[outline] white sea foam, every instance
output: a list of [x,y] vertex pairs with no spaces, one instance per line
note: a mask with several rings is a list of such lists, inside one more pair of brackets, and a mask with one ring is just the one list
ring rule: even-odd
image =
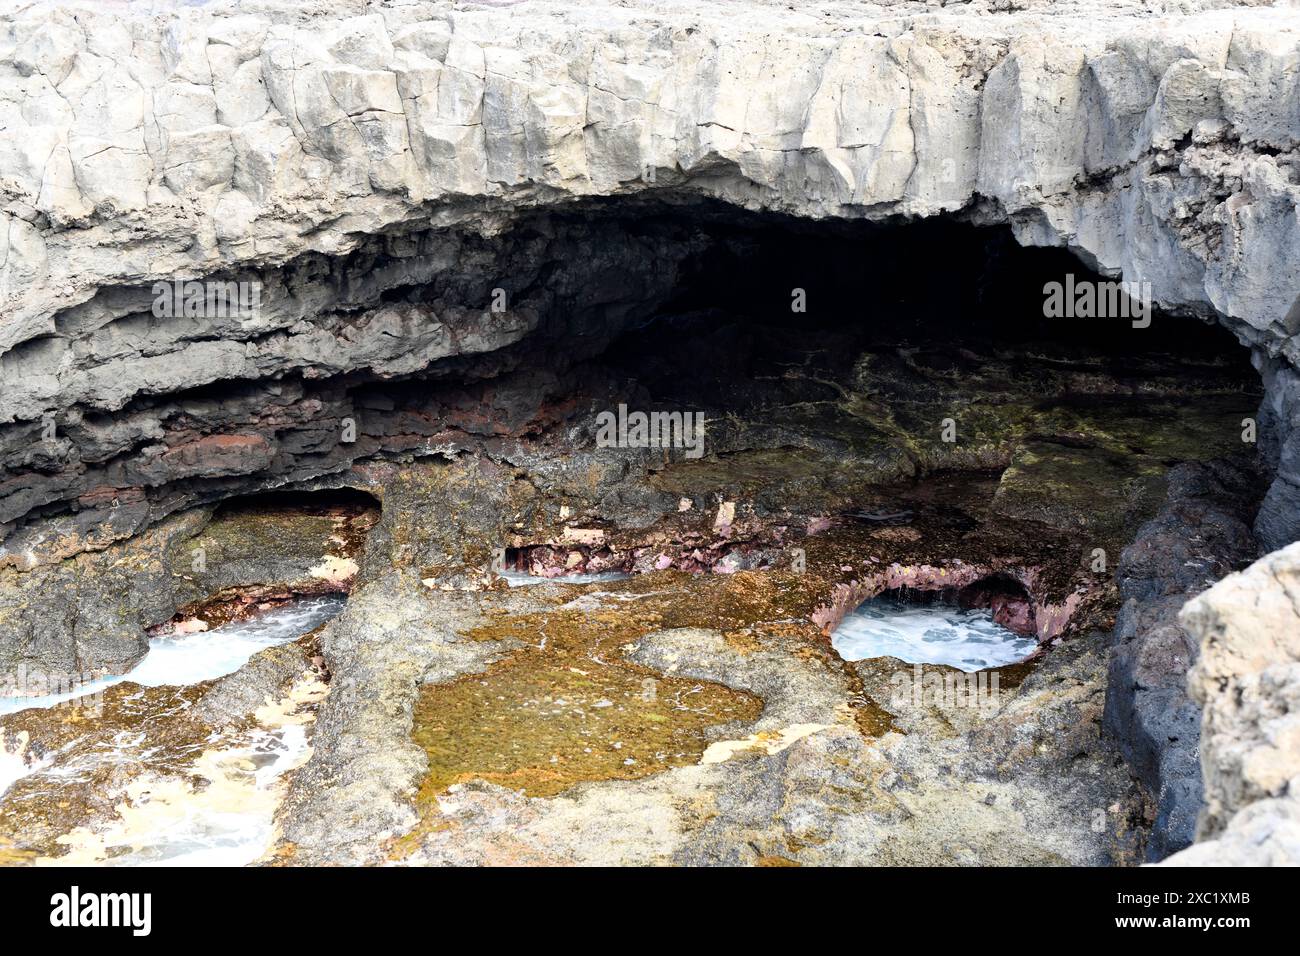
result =
[[342,597],[323,597],[302,600],[268,612],[250,620],[234,623],[206,632],[158,637],[151,640],[149,654],[129,673],[78,684],[70,692],[36,697],[0,697],[0,716],[31,708],[46,708],[100,691],[123,681],[130,681],[146,686],[183,686],[227,675],[237,670],[260,650],[294,640],[340,613],[345,603]]
[[234,673],[258,651],[294,640],[340,613],[346,600],[335,596],[302,600],[251,619],[206,632],[152,639],[149,654],[124,678],[145,686],[188,685]]
[[[272,730],[256,732],[248,744],[200,762],[208,765],[204,774],[215,780],[207,789],[196,793],[179,793],[165,801],[165,805],[149,814],[140,814],[130,833],[131,852],[114,854],[109,861],[116,866],[244,866],[260,858],[272,842],[274,812],[279,803],[278,780],[285,772],[301,764],[310,752],[305,726],[290,725]],[[153,808],[164,801],[152,801]]]
[[[258,860],[272,843],[274,814],[281,798],[283,774],[304,762],[310,752],[306,722],[298,709],[323,694],[320,686],[291,694],[280,709],[267,706],[258,715],[268,723],[233,746],[215,746],[196,759],[192,774],[207,781],[197,788],[187,777],[143,775],[128,785],[125,799],[117,806],[118,818],[107,827],[79,827],[63,838],[69,847],[67,854],[40,862],[55,864],[109,863],[113,865],[242,866]],[[0,715],[34,707],[48,707],[127,680],[146,686],[187,685],[233,673],[261,649],[293,641],[338,614],[346,603],[340,598],[317,598],[297,602],[252,619],[205,632],[152,639],[147,657],[130,673],[85,684],[73,692],[36,698],[9,698],[0,703]],[[19,779],[40,771],[54,785],[79,786],[79,767],[58,763],[56,754],[29,765],[24,756],[26,738],[22,734],[16,749],[0,747],[0,796]],[[122,732],[113,739],[109,752],[95,757],[130,764],[141,760],[149,745],[145,734]]]
[[0,742],[0,797],[4,794],[14,783],[38,769],[40,765],[29,765],[21,747],[15,752],[9,752]]
[[501,576],[505,579],[510,587],[516,587],[555,582],[572,584],[615,581],[627,579],[632,576],[624,572],[613,571],[609,572],[572,574],[553,577],[538,576],[511,570],[503,571]]
[[911,606],[890,600],[873,600],[865,603],[846,617],[832,635],[832,645],[842,658],[851,661],[882,657],[892,657],[910,663],[947,665],[969,673],[1021,661],[1038,647],[1033,637],[1023,637],[994,622],[990,610],[964,610],[936,605]]

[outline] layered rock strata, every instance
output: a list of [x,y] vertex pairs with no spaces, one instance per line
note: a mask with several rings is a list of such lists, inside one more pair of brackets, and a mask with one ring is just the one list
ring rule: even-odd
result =
[[[0,646],[8,655],[78,667],[88,651],[123,668],[143,652],[143,629],[207,594],[177,569],[216,501],[277,486],[400,484],[388,460],[485,453],[483,485],[459,504],[527,511],[533,464],[547,506],[584,494],[614,516],[652,522],[680,493],[673,468],[649,483],[627,482],[628,465],[603,462],[590,474],[524,443],[564,421],[592,357],[672,294],[705,202],[817,224],[942,218],[1009,228],[1021,244],[1061,247],[1101,274],[1147,284],[1165,319],[1184,312],[1222,323],[1250,350],[1267,390],[1253,427],[1273,479],[1253,528],[1264,550],[1300,538],[1300,309],[1297,51],[1300,17],[1290,5],[1206,0],[1156,19],[1138,2],[927,5],[902,1],[801,10],[755,0],[744,6],[537,3],[459,8],[450,2],[298,3],[262,0],[109,5],[32,2],[0,16],[0,478]],[[419,775],[419,753],[371,702],[478,668],[499,648],[471,648],[439,622],[470,613],[461,593],[508,535],[505,510],[472,525],[430,532],[419,517],[380,525],[407,571],[393,577],[374,568],[330,646],[343,679],[322,716],[321,750],[292,794],[285,824],[320,818],[313,800],[340,784],[340,805],[366,809],[381,790],[394,834],[413,823],[411,808],[393,797]],[[883,450],[857,460],[896,480],[943,461],[1005,469],[993,512],[1112,540],[1162,492],[1163,462],[1204,456],[1174,446],[1117,470],[1113,438],[1043,442],[1023,424],[946,459],[895,431],[869,393],[850,414],[881,429]],[[1269,752],[1295,750],[1281,716],[1289,684],[1261,661],[1216,665],[1208,644],[1192,686],[1206,705],[1207,847],[1226,847],[1239,817],[1288,798]],[[1122,618],[1115,676],[1154,674],[1156,692],[1135,694],[1126,725],[1134,766],[1165,803],[1158,831],[1181,841],[1192,797],[1166,785],[1186,769],[1186,736],[1166,749],[1148,699],[1190,714],[1177,686],[1180,638],[1167,617],[1200,575],[1146,564],[1138,544],[1124,586],[1155,609]],[[828,765],[864,744],[843,727],[768,757],[795,765],[787,795],[822,793]],[[231,315],[158,306],[158,290],[180,279],[249,284],[257,306]],[[758,506],[769,509],[801,481],[737,440]],[[603,201],[677,216],[657,233],[592,227],[588,204]],[[1091,728],[1097,705],[1097,655],[1076,647],[1082,679],[1060,722]],[[1091,507],[1050,491],[1063,466],[1088,468],[1111,524],[1099,529]],[[1224,532],[1209,558],[1216,574],[1248,546],[1240,519],[1207,505],[1202,517]],[[1242,598],[1212,627],[1201,603],[1188,629],[1249,645]],[[358,726],[384,745],[384,767],[355,762],[346,742]],[[1046,854],[1081,863],[1100,859],[1099,843],[1079,832]],[[723,859],[724,839],[697,852],[668,846],[657,859]],[[357,859],[355,835],[342,830],[320,859]],[[1252,593],[1276,594],[1273,563],[1241,580]],[[974,850],[926,845],[915,860],[979,858]],[[495,812],[504,797],[470,797],[450,812]],[[1117,792],[1104,758],[1091,751],[1098,794]],[[348,635],[378,628],[383,650],[361,654]],[[466,855],[431,838],[419,848],[431,861]],[[665,631],[640,649],[648,661],[683,635]],[[932,784],[944,771],[916,752],[917,776]],[[983,829],[989,844],[1013,831],[1011,814]],[[1012,719],[993,740],[1036,740]],[[1039,818],[1049,834],[1061,803],[1050,793]],[[1017,846],[1007,859],[1042,861],[1042,849]],[[822,436],[814,449],[825,461],[844,446]],[[846,835],[824,831],[872,848],[879,830]],[[1250,645],[1285,666],[1286,646]],[[912,814],[908,800],[888,798],[889,814]],[[1232,708],[1216,695],[1242,681]],[[1115,336],[1147,334],[1121,322]]]
[[[906,2],[812,14],[755,2],[743,17],[728,8],[518,4],[507,10],[426,2],[331,8],[272,2],[110,7],[70,2],[32,4],[7,14],[0,27],[3,125],[13,132],[0,153],[4,227],[0,231],[5,472],[0,526],[52,505],[81,507],[186,473],[240,477],[294,470],[284,458],[319,447],[321,435],[299,434],[285,449],[242,427],[238,414],[211,424],[211,387],[225,383],[252,404],[295,405],[296,379],[336,381],[342,373],[400,376],[451,356],[497,350],[527,334],[535,322],[526,300],[481,318],[500,282],[473,280],[475,252],[450,237],[423,244],[410,229],[465,226],[490,240],[523,213],[593,196],[705,197],[814,220],[949,217],[1010,224],[1022,243],[1064,246],[1101,272],[1145,283],[1163,307],[1218,317],[1270,367],[1294,365],[1296,202],[1295,10],[1254,4],[1198,3],[1186,13],[1153,20],[1138,4],[1048,6],[1004,14],[979,3],[937,10]],[[153,283],[195,278],[263,282],[266,299],[255,317],[161,320],[150,311]],[[1271,375],[1266,430],[1281,475],[1260,516],[1261,537],[1270,548],[1297,536],[1289,374]],[[452,273],[462,277],[455,295],[425,289],[413,307],[377,308],[377,294]],[[183,394],[186,406],[161,415],[130,402]],[[370,257],[388,235],[388,257],[360,275],[347,264]],[[100,470],[130,448],[146,453],[135,468]]]

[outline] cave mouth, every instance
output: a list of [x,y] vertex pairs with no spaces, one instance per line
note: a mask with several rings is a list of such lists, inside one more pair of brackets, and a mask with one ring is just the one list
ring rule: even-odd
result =
[[279,489],[237,495],[221,501],[214,512],[213,521],[240,514],[277,513],[294,512],[312,516],[373,514],[377,517],[383,507],[380,499],[370,492],[348,487],[335,488]]
[[[959,452],[990,441],[997,426],[1033,434],[1038,424],[982,413],[1028,404],[1109,406],[1131,418],[1167,416],[1172,397],[1246,395],[1251,415],[1258,408],[1259,383],[1245,350],[1221,327],[1156,310],[1144,329],[1125,319],[1045,316],[1045,284],[1107,282],[1064,250],[1021,247],[1008,229],[945,219],[899,222],[810,221],[667,196],[591,201],[523,217],[501,232],[427,227],[367,237],[345,255],[308,254],[265,273],[261,324],[230,332],[256,360],[223,378],[197,383],[205,369],[143,387],[113,381],[130,398],[106,411],[111,395],[69,393],[69,407],[53,417],[58,445],[44,446],[37,420],[6,425],[0,440],[35,453],[13,456],[0,504],[0,531],[14,552],[41,536],[40,519],[71,516],[78,531],[101,525],[118,538],[123,504],[140,529],[182,508],[212,505],[271,486],[302,487],[373,460],[493,451],[492,443],[536,438],[578,425],[589,448],[597,412],[617,409],[703,415],[706,435],[700,443],[681,433],[656,456],[668,462],[783,449],[826,453],[863,464],[881,481],[949,466],[970,467]],[[98,362],[109,363],[129,348],[185,350],[194,330],[145,313],[147,289],[108,289],[63,326]],[[1130,428],[1133,447],[1174,462],[1187,456]],[[763,439],[737,436],[731,416],[767,425]],[[1062,421],[1045,436],[1057,443],[1091,441]],[[154,430],[123,441],[121,421],[148,422]],[[951,417],[958,430],[950,448],[937,446],[942,421]],[[983,458],[983,467],[1006,467],[1006,450]],[[15,390],[42,370],[15,368]],[[118,318],[95,327],[100,311]]]
[[[910,522],[902,502],[880,498],[879,489],[951,471],[1000,475],[992,500],[945,525],[953,544],[982,527],[1001,526],[1004,548],[1050,540],[1076,566],[1080,549],[1116,555],[1163,500],[1165,472],[1178,462],[1254,454],[1243,440],[1243,420],[1257,412],[1261,387],[1246,350],[1220,325],[1155,309],[1148,316],[1049,315],[1046,289],[1112,284],[1062,249],[1021,247],[1008,227],[984,227],[946,219],[908,223],[814,223],[703,204],[675,207],[601,204],[518,227],[524,234],[559,235],[580,227],[614,244],[550,276],[555,290],[579,288],[587,303],[608,302],[593,346],[540,406],[565,410],[550,433],[559,445],[632,462],[622,488],[605,497],[634,512],[632,482],[641,481],[687,508],[738,506],[760,515],[884,515],[883,526]],[[701,423],[702,441],[682,441],[677,419]]]
[[[988,380],[987,367],[1024,362],[1006,373],[1015,382],[1055,377],[1059,401],[1101,402],[1171,392],[1259,391],[1248,353],[1226,329],[1205,321],[1152,308],[1149,325],[1129,316],[1049,316],[1048,289],[1102,291],[1118,283],[1090,270],[1066,249],[1021,247],[1008,227],[983,227],[945,219],[902,224],[805,222],[772,214],[747,213],[706,206],[691,213],[671,288],[646,316],[630,320],[599,358],[613,374],[641,387],[645,400],[680,405],[709,405],[721,411],[768,406],[783,399],[816,403],[863,371],[863,364],[902,360],[933,381],[994,386],[994,399],[1007,383]],[[644,211],[634,219],[607,212],[633,238],[651,247],[683,229],[681,213]]]
[[[467,454],[507,462],[530,480],[543,503],[524,510],[510,526],[503,570],[537,579],[661,569],[749,569],[751,561],[714,562],[744,517],[779,525],[849,515],[904,544],[923,534],[953,555],[982,533],[978,564],[1032,542],[1031,563],[1076,568],[1081,549],[1117,554],[1164,498],[1164,473],[1175,463],[1251,452],[1241,439],[1242,420],[1258,410],[1261,386],[1246,351],[1219,325],[1154,309],[1149,316],[1055,316],[1047,306],[1048,288],[1114,284],[1062,249],[1022,247],[1009,229],[941,219],[910,223],[810,222],[713,203],[627,200],[592,201],[526,217],[496,236],[469,238],[456,277],[393,285],[382,294],[386,309],[487,305],[494,291],[534,325],[518,340],[480,355],[461,354],[412,375],[376,378],[348,374],[309,388],[331,389],[360,427],[352,459]],[[657,528],[677,516],[708,513],[698,558],[633,554],[583,545],[568,530]],[[994,476],[985,501],[960,510],[932,500],[915,517],[889,488],[951,472]],[[399,271],[400,260],[377,253],[363,263],[380,275]],[[791,559],[783,552],[757,565],[784,568]]]
[[181,605],[169,619],[148,628],[153,647],[143,666],[161,650],[178,658],[187,648],[200,658],[206,653],[199,638],[210,634],[214,642],[257,648],[262,640],[278,641],[303,636],[340,612],[357,579],[371,530],[378,524],[382,513],[380,499],[362,489],[342,488],[282,489],[232,496],[214,507],[206,524],[180,551],[180,561],[189,563],[188,576],[202,595]]
[[575,547],[563,548],[544,544],[505,548],[501,576],[511,588],[553,582],[582,584],[624,580],[631,576],[633,556],[630,552],[616,553],[607,548]]

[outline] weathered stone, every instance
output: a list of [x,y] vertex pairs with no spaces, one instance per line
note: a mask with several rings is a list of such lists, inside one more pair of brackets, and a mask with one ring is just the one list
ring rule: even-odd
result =
[[[2,108],[14,144],[0,151],[0,175],[13,186],[3,218],[0,420],[29,423],[124,407],[135,395],[161,395],[220,382],[277,380],[295,370],[313,378],[360,369],[391,377],[455,355],[496,351],[535,328],[525,310],[479,325],[493,276],[436,309],[378,309],[377,295],[404,283],[391,274],[333,304],[370,313],[354,323],[322,322],[322,289],[279,280],[289,262],[345,257],[417,221],[493,234],[535,210],[592,195],[702,197],[811,219],[916,218],[950,214],[1012,225],[1022,243],[1066,246],[1103,273],[1152,282],[1158,304],[1217,317],[1266,360],[1297,361],[1287,317],[1300,287],[1294,256],[1297,189],[1288,170],[1298,134],[1287,88],[1296,25],[1289,11],[1227,1],[1151,21],[1135,1],[1113,4],[1082,23],[1045,2],[991,17],[980,5],[935,9],[913,2],[816,21],[777,5],[754,3],[743,17],[709,6],[688,13],[651,6],[449,10],[432,1],[386,5],[362,17],[291,5],[224,0],[186,11],[140,11],[67,1],[7,14],[0,78],[8,71]],[[140,323],[143,301],[104,303],[116,291],[237,271],[268,284],[266,312],[248,322]],[[1260,515],[1261,540],[1269,547],[1294,538],[1295,470],[1286,464]],[[0,507],[4,523],[67,491],[50,487]],[[403,266],[431,277],[456,261],[446,256]]]
[[1199,757],[1201,709],[1188,695],[1187,676],[1199,655],[1198,643],[1177,621],[1184,602],[1254,556],[1256,545],[1246,523],[1257,495],[1251,475],[1227,463],[1182,464],[1170,472],[1168,498],[1159,515],[1141,528],[1135,541],[1121,553],[1116,571],[1121,607],[1116,621],[1106,697],[1105,726],[1157,806],[1147,850],[1148,860],[1159,860],[1191,844],[1202,802]]
[[1198,846],[1170,860],[1177,863],[1298,864],[1295,817],[1296,781],[1300,776],[1300,606],[1300,545],[1293,545],[1260,560],[1241,573],[1230,575],[1187,605],[1180,620],[1201,642],[1201,654],[1188,680],[1193,695],[1203,708],[1201,759],[1205,781],[1205,806],[1197,830]]
[[1265,557],[1240,573],[1230,575],[1189,603],[1180,615],[1183,626],[1201,642],[1201,655],[1189,677],[1190,692],[1203,709],[1200,752],[1205,786],[1205,804],[1197,828],[1197,844],[1165,860],[1165,866],[1300,865],[1300,723],[1300,643],[1300,545],[1294,545]]

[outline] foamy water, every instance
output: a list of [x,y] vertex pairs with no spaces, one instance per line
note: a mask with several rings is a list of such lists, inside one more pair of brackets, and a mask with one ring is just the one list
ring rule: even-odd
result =
[[[325,695],[325,684],[315,681],[296,688],[285,701],[258,710],[260,727],[230,742],[214,733],[212,748],[199,756],[186,776],[144,774],[129,783],[112,820],[76,829],[59,840],[69,847],[66,855],[37,861],[53,865],[107,863],[112,865],[241,866],[257,861],[272,844],[274,814],[281,798],[283,774],[301,765],[310,754],[307,730],[312,705]],[[152,639],[148,656],[131,673],[82,685],[76,692],[39,698],[6,699],[0,705],[0,715],[34,707],[47,708],[128,679],[146,687],[188,685],[234,673],[261,649],[293,641],[338,614],[346,602],[340,598],[314,598],[274,610],[254,619],[199,633]],[[25,737],[0,748],[0,797],[18,780],[39,772],[51,787],[83,785],[77,766],[60,764],[57,753],[29,765],[24,757]],[[122,732],[114,737],[110,750],[94,757],[131,766],[152,753],[146,732]]]
[[10,738],[7,747],[3,733],[0,733],[0,797],[18,780],[41,768],[48,761],[38,761],[29,765],[26,754],[26,740],[24,736],[17,739]]
[[912,606],[889,600],[873,600],[865,603],[846,617],[832,635],[832,645],[842,658],[851,661],[882,657],[892,657],[910,663],[947,665],[969,673],[1021,661],[1039,646],[1034,638],[1021,636],[994,622],[991,610],[964,610],[936,605]]
[[550,577],[533,575],[523,572],[508,570],[501,574],[511,588],[552,582],[580,584],[585,583],[616,581],[630,578],[631,574],[616,571],[595,573],[582,573]]
[[150,643],[150,653],[124,678],[145,686],[188,685],[234,673],[258,651],[297,639],[340,613],[346,604],[345,598],[322,597],[302,600],[251,619],[207,632],[155,638]]
[[[172,782],[150,783],[150,799],[103,837],[91,838],[84,847],[87,857],[98,861],[111,851],[106,861],[116,866],[243,866],[260,859],[272,842],[274,813],[280,799],[279,781],[285,772],[302,764],[310,752],[306,730],[301,724],[254,732],[247,745],[203,755],[195,769],[210,782],[202,789],[194,792]],[[72,862],[82,862],[75,839]]]
[[67,693],[37,697],[0,697],[0,716],[31,708],[46,708],[103,690],[125,680],[146,686],[183,686],[217,678],[235,672],[260,650],[294,640],[340,613],[345,605],[344,598],[322,597],[302,600],[267,612],[253,619],[231,624],[205,632],[152,638],[147,656],[130,672],[80,684]]
[[29,771],[24,758],[21,754],[10,754],[0,746],[0,796],[17,780],[26,775]]

